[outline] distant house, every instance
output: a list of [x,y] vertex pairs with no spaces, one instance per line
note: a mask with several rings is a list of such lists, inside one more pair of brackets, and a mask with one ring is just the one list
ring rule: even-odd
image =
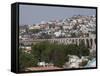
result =
[[28,27],[28,25],[20,25],[19,28],[19,32],[23,32],[21,33],[26,32],[26,30]]
[[45,67],[46,63],[44,62],[38,62],[37,65],[40,66],[41,66]]
[[52,63],[47,63],[43,61],[42,62],[38,62],[37,65],[43,67],[54,67],[54,64]]
[[40,29],[40,26],[39,25],[36,25],[29,27],[29,29]]
[[61,36],[61,31],[58,31],[53,34],[57,37]]
[[81,64],[85,62],[87,63],[88,61],[87,57],[83,57],[79,58],[78,56],[74,55],[69,55],[69,62],[66,63],[70,65],[67,67],[72,68],[79,68],[85,65]]
[[71,29],[73,26],[64,25],[63,28],[63,29],[68,30],[66,29]]
[[34,26],[34,29],[40,29],[40,27],[41,26],[38,25]]
[[34,26],[36,25],[29,25],[29,29],[34,29]]

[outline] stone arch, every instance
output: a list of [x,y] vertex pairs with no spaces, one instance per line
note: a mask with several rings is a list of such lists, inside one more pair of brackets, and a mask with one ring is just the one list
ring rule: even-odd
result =
[[92,37],[90,40],[91,45],[90,48],[92,48],[93,42]]
[[86,38],[87,48],[89,48],[89,40],[87,39]]

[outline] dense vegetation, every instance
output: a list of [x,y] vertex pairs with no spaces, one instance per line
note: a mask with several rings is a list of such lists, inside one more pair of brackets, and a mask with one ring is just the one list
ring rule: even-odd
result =
[[52,63],[56,66],[58,67],[62,67],[64,63],[68,61],[69,59],[68,55],[75,55],[79,57],[83,56],[87,56],[89,55],[89,51],[88,48],[86,48],[82,42],[81,42],[79,46],[78,46],[74,44],[67,44],[69,45],[61,44],[56,43],[58,42],[53,43],[47,42],[49,41],[43,41],[45,42],[41,42],[34,45],[32,45],[32,50],[30,54],[28,53],[22,52],[20,49],[20,55],[19,59],[20,63],[20,68],[30,67],[35,66],[37,66],[37,62],[39,62],[44,61],[48,63]]
[[19,50],[19,66],[20,70],[23,70],[27,67],[37,66],[37,61],[32,54],[30,54],[22,51],[24,50],[20,49]]

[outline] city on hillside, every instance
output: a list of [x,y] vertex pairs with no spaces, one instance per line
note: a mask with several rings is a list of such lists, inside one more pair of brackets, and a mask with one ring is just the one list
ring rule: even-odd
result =
[[[20,58],[19,61],[21,70],[28,71],[46,70],[62,69],[79,68],[96,67],[96,16],[94,15],[88,16],[80,15],[76,15],[69,18],[67,18],[65,17],[64,19],[56,20],[42,21],[39,23],[34,24],[30,25],[24,24],[26,25],[20,25],[19,28],[19,53],[20,51],[19,58]],[[25,57],[26,59],[26,60],[24,59]]]
[[95,36],[96,32],[96,17],[94,16],[85,16],[77,15],[79,16],[74,16],[70,18],[66,19],[66,18],[62,20],[51,20],[47,22],[43,21],[40,22],[42,23],[39,23],[31,25],[24,25],[19,27],[19,39],[43,39],[58,38],[63,38],[78,37],[76,38],[81,37],[91,37]]

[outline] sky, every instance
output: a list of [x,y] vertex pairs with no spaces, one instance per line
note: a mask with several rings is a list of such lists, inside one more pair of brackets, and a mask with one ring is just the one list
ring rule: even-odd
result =
[[95,15],[96,13],[95,9],[80,8],[65,7],[57,7],[47,6],[43,6],[29,5],[20,5],[19,8],[19,24],[22,25],[31,25],[39,23],[41,23],[41,21],[45,21],[46,22],[52,20],[57,20],[55,19],[59,20],[72,17],[72,16],[77,15],[81,15],[90,16],[88,15],[92,16],[90,15]]

